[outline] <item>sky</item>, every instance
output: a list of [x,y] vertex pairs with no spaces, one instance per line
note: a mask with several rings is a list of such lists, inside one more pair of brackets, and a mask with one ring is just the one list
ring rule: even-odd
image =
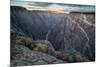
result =
[[[71,2],[71,4],[70,5],[68,5],[69,3],[68,1],[66,2],[67,4],[65,4],[65,2],[62,2],[62,3],[64,3],[64,4],[57,4],[57,2],[56,3],[51,3],[49,2],[49,3],[42,3],[38,0],[39,2],[37,2],[37,0],[33,2],[29,2],[29,1],[33,1],[33,0],[13,0],[11,1],[11,5],[13,5],[13,6],[21,6],[27,8],[28,10],[52,10],[53,9],[53,10],[58,10],[59,9],[59,10],[63,10],[63,11],[70,10],[70,11],[73,11],[73,10],[75,11],[78,10],[78,11],[87,11],[87,12],[93,11],[94,12],[95,11],[95,7],[94,6],[92,6],[93,4],[91,6],[89,6],[90,4],[87,5],[85,2],[86,5],[83,6],[81,5],[81,6],[79,5],[79,6],[76,6],[74,5],[74,8],[73,5],[71,5],[73,3]],[[59,2],[58,3],[61,3],[61,0],[59,0]],[[28,2],[22,2],[22,1],[28,1]],[[78,4],[80,4],[79,2]],[[75,0],[72,0],[75,1]],[[46,0],[47,1],[47,0]],[[55,1],[55,0],[54,0]],[[65,1],[65,0],[64,0]],[[20,1],[21,1],[21,2]]]
[[13,1],[28,1],[41,2],[49,2],[62,3],[68,3],[71,4],[69,3],[74,4],[82,4],[91,5],[95,5],[95,0],[10,0]]

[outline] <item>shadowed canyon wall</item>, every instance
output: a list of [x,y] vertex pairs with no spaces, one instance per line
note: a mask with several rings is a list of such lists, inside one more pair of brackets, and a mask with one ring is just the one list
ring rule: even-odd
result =
[[74,53],[75,52],[79,52],[84,56],[88,58],[89,60],[94,61],[95,59],[95,13],[72,13],[68,14],[58,13],[54,13],[38,11],[29,11],[24,8],[20,7],[13,7],[15,6],[11,7],[11,32],[20,32],[24,34],[24,35],[33,39],[34,41],[39,40],[46,40],[50,42],[54,48],[55,50],[64,52],[70,54]]

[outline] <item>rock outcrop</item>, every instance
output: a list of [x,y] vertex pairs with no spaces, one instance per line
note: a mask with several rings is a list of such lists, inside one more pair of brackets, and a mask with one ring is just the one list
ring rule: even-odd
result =
[[13,43],[14,47],[13,46],[11,52],[12,50],[11,60],[12,58],[11,62],[11,66],[26,66],[31,65],[35,65],[39,64],[37,65],[44,64],[49,64],[60,63],[64,63],[64,61],[60,60],[55,57],[51,56],[48,54],[36,51],[32,51],[28,48],[22,45],[16,45],[18,44],[14,45]]

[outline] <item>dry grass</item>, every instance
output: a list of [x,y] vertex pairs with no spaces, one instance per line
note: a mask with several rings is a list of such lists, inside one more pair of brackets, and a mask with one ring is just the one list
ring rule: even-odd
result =
[[35,49],[34,47],[33,50],[43,50],[47,49],[47,45],[40,43],[38,43],[34,45],[36,45]]

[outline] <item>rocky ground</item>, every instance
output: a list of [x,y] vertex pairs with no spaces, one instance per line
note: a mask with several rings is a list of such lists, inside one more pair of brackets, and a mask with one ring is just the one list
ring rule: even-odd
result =
[[78,13],[62,14],[58,13],[58,14],[46,12],[40,12],[29,11],[24,8],[20,7],[11,7],[11,66],[22,66],[33,65],[52,64],[66,63],[81,62],[95,61],[95,13]]

